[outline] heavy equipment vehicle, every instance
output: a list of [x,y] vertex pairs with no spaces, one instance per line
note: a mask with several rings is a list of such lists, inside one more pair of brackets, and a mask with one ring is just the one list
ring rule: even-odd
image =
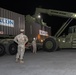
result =
[[55,51],[59,48],[76,48],[76,26],[72,26],[68,28],[68,34],[66,36],[62,35],[64,36],[60,36],[62,33],[71,22],[76,19],[76,13],[69,12],[56,10],[48,9],[40,8],[36,8],[35,14],[33,15],[38,22],[38,23],[42,24],[41,20],[39,18],[38,20],[38,15],[43,14],[47,14],[51,16],[56,16],[60,17],[67,18],[67,20],[61,27],[54,36],[50,36],[46,38],[43,42],[43,49],[50,52]]

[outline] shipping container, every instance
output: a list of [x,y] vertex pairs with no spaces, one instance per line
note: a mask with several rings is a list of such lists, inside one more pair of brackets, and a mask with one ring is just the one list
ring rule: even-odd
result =
[[19,34],[20,29],[23,28],[25,31],[25,16],[24,15],[13,12],[6,9],[0,8],[0,33],[1,37],[3,35],[15,35]]
[[26,23],[25,31],[26,29],[25,33],[28,37],[30,42],[34,39],[32,38],[36,38],[38,36],[39,32],[39,31],[41,28],[41,26],[37,23]]

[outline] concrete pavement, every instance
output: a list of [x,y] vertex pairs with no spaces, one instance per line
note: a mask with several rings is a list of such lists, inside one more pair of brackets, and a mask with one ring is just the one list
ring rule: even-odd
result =
[[7,55],[0,57],[0,75],[76,75],[76,50],[60,50],[62,51],[49,52],[51,53],[47,52],[42,52],[44,51],[40,52],[37,52],[37,54],[34,54],[30,52],[26,52],[24,58],[25,63],[24,64],[16,63],[15,62],[15,55],[11,56],[12,55]]

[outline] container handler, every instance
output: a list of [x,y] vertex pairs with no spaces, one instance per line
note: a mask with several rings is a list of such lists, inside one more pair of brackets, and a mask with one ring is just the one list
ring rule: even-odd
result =
[[60,36],[61,34],[70,23],[75,19],[76,19],[76,13],[62,11],[49,9],[37,8],[36,9],[34,16],[37,20],[38,20],[37,16],[43,13],[46,14],[50,15],[51,16],[56,16],[60,17],[67,18],[67,20],[61,27],[54,36],[50,36],[43,41],[43,49],[50,52],[56,51],[58,48],[76,48],[76,26],[73,26],[69,27],[68,31],[68,35],[64,36],[65,37]]

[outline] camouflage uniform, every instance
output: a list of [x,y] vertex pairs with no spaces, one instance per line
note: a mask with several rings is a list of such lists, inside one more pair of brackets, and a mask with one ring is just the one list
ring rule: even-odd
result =
[[37,49],[36,44],[36,39],[34,38],[32,42],[33,49],[33,53],[36,53]]
[[14,40],[18,45],[18,50],[16,56],[16,60],[17,62],[19,58],[22,62],[25,50],[25,45],[28,41],[28,37],[22,33],[21,33],[15,37]]

